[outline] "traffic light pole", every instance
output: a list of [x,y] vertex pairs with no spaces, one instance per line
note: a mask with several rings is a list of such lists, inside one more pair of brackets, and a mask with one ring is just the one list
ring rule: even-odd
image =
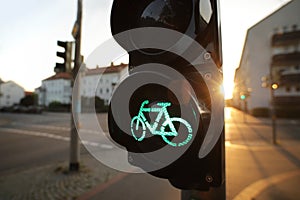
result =
[[181,200],[226,200],[226,182],[225,163],[225,133],[224,130],[220,137],[223,144],[221,146],[222,150],[221,155],[222,153],[222,171],[224,178],[224,180],[222,184],[218,187],[209,187],[211,188],[207,191],[195,190],[181,190]]
[[182,190],[181,195],[181,200],[225,200],[226,198],[226,190],[225,183],[223,183],[220,187],[216,188],[210,188],[210,190],[208,191],[189,190]]
[[[72,106],[76,109],[71,109],[71,123],[70,144],[70,156],[69,171],[79,171],[80,165],[79,163],[80,159],[80,147],[79,136],[76,128],[75,123],[78,123],[78,115],[80,112],[80,107],[81,107],[80,103],[81,99],[80,94],[79,87],[73,87],[74,85],[74,81],[76,78],[82,61],[81,56],[81,34],[82,12],[82,0],[78,0],[78,7],[76,24],[78,29],[76,32],[75,41],[75,51],[74,66],[72,74],[73,78],[72,83],[73,93]],[[78,85],[80,85],[79,82]],[[75,112],[72,111],[74,110]]]
[[245,124],[247,121],[246,114],[247,116],[247,109],[248,111],[247,106],[247,99],[245,99],[244,102],[244,106],[243,119]]

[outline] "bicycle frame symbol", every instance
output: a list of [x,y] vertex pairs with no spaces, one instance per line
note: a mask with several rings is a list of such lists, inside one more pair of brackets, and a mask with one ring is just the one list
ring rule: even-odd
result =
[[[192,138],[192,130],[193,132],[191,125],[187,121],[183,119],[178,117],[174,117],[170,118],[167,107],[171,106],[171,102],[160,102],[156,103],[157,107],[145,107],[145,105],[149,104],[149,100],[146,100],[141,104],[138,115],[133,117],[131,121],[131,132],[133,136],[137,141],[141,141],[145,138],[146,132],[147,127],[152,135],[157,135],[161,136],[164,141],[168,144],[174,147],[178,147],[186,145]],[[175,137],[179,135],[174,125],[173,122],[178,122],[183,124],[187,129],[188,134],[186,139],[184,141],[177,143],[171,141],[166,137],[171,136]],[[151,126],[144,114],[145,113],[158,113],[154,122]],[[164,114],[165,120],[161,126],[158,131],[158,126],[161,119]],[[136,134],[139,128],[142,128],[142,133],[139,138]],[[166,127],[169,127],[170,131],[165,131]]]

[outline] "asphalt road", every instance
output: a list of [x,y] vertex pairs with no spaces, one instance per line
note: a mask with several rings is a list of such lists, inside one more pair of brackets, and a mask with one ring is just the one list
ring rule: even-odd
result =
[[[26,114],[22,114],[0,113],[0,121],[2,121],[0,128],[0,152],[4,155],[0,157],[0,175],[31,168],[68,160],[69,152],[69,144],[68,142],[70,133],[68,128],[70,119],[69,114],[59,114],[45,113],[41,115]],[[84,153],[84,148],[82,148],[82,153]],[[56,138],[55,136],[60,136]]]

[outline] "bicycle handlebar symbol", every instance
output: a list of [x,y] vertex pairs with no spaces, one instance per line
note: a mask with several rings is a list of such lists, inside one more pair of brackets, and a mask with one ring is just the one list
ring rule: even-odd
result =
[[[146,134],[146,127],[152,135],[157,135],[161,136],[164,141],[168,144],[174,147],[178,147],[186,145],[192,138],[192,130],[193,132],[191,125],[187,121],[183,119],[178,117],[174,117],[170,118],[167,107],[171,106],[171,102],[160,102],[156,103],[157,107],[145,107],[145,105],[149,104],[149,100],[146,100],[141,104],[138,115],[133,117],[131,121],[131,132],[133,136],[136,140],[140,142],[145,138]],[[177,143],[171,141],[166,137],[171,136],[175,137],[179,135],[174,125],[173,122],[178,122],[183,124],[187,129],[188,134],[186,139],[184,141]],[[149,123],[144,114],[145,113],[158,113],[155,120],[153,124]],[[161,119],[164,114],[165,120],[161,126],[158,131],[158,126]],[[140,129],[138,128],[142,128],[142,133],[139,138],[135,133]],[[164,131],[168,125],[170,131]]]

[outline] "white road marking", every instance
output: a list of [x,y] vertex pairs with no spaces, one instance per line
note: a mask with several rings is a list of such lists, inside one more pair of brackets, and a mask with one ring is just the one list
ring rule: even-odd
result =
[[[52,138],[50,139],[55,139],[63,141],[70,141],[70,137],[61,136],[59,135],[42,132],[36,131],[23,130],[10,128],[0,128],[0,131],[12,133],[26,135],[34,136]],[[85,145],[91,145],[89,146],[99,147],[105,149],[113,149],[113,146],[106,144],[102,144],[90,141],[82,140],[81,139],[81,143]]]
[[[23,123],[17,122],[13,122],[12,125],[19,125],[29,127],[35,128],[39,128],[51,130],[66,131],[70,131],[70,127],[54,126],[46,125],[30,124],[30,125]],[[88,129],[80,129],[81,132],[93,134],[102,134],[98,131]]]

